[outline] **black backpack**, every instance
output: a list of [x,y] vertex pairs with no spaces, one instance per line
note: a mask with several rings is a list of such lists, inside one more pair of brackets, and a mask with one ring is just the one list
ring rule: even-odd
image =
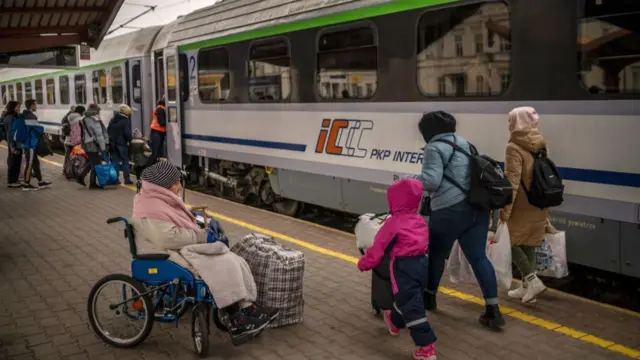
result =
[[67,121],[66,121],[62,123],[62,125],[61,132],[64,137],[68,137],[70,135],[71,131],[71,127],[69,122]]
[[562,179],[555,165],[547,156],[547,150],[543,149],[536,153],[532,153],[534,158],[533,171],[533,180],[529,190],[521,180],[521,185],[525,191],[530,204],[538,208],[543,209],[558,206],[563,202],[564,185],[562,183]]
[[469,142],[470,152],[468,152],[453,142],[443,139],[434,140],[436,141],[446,143],[453,147],[454,151],[459,151],[469,158],[470,162],[470,169],[471,185],[468,191],[462,187],[459,183],[446,175],[442,176],[467,195],[467,202],[475,209],[485,211],[500,209],[512,203],[513,199],[513,189],[509,181],[500,167],[500,163],[486,155],[479,155],[475,147]]
[[8,139],[6,131],[5,122],[4,124],[5,118],[6,117],[0,117],[0,142],[6,139],[7,143],[9,142]]

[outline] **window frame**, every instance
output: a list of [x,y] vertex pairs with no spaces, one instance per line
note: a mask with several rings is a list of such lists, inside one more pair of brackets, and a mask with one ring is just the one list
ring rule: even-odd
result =
[[[223,45],[206,48],[198,49],[196,56],[197,65],[196,74],[197,80],[198,98],[201,104],[219,104],[230,103],[229,98],[231,98],[231,92],[233,89],[233,80],[231,68],[231,56],[229,51],[228,46]],[[229,96],[224,100],[203,101],[200,92],[200,79],[199,72],[202,67],[199,57],[201,52],[209,50],[215,50],[218,49],[224,49],[227,55],[228,65],[227,71],[229,74]]]
[[[124,104],[126,101],[125,87],[126,89],[125,82],[125,72],[122,65],[119,64],[114,66],[110,69],[109,76],[111,81],[107,82],[111,85],[107,87],[111,88],[110,89],[111,101],[114,105],[119,104]],[[120,88],[122,89],[121,93],[121,97],[122,97],[121,101],[115,101],[114,94],[114,77],[113,72],[114,74],[114,69],[119,69],[120,73]]]
[[[33,85],[34,85],[33,89],[34,95],[35,100],[37,105],[44,105],[45,103],[44,90],[44,83],[43,78],[37,78],[39,79],[35,79]],[[41,101],[38,101],[38,81],[40,84],[40,91]]]
[[[35,100],[33,92],[33,81],[31,80],[27,81],[24,81],[22,84],[23,90],[23,94],[24,102],[31,99]],[[27,92],[27,84],[29,84],[29,87],[31,91]],[[26,95],[29,94],[29,96]]]
[[283,40],[287,47],[287,56],[289,59],[289,87],[290,91],[287,97],[279,100],[269,100],[255,101],[251,99],[251,86],[248,82],[247,87],[248,103],[276,103],[289,102],[293,93],[292,88],[293,83],[292,78],[292,73],[293,65],[291,51],[291,43],[289,39],[284,35],[277,35],[271,37],[258,39],[252,41],[248,44],[246,61],[245,63],[246,77],[248,81],[250,80],[249,75],[249,61],[251,61],[251,52],[252,46],[262,44],[268,43],[271,41],[279,40]]
[[[135,63],[131,68],[132,81],[131,82],[132,85],[131,88],[133,92],[131,97],[132,101],[140,105],[142,101],[142,82],[141,63]],[[139,89],[139,97],[136,97],[135,89]],[[140,87],[136,86],[136,81],[140,81]],[[137,72],[136,70],[137,67]]]
[[25,100],[26,102],[24,89],[25,85],[23,82],[20,81],[15,83],[15,98],[20,104],[24,104]]
[[[85,72],[81,72],[83,73],[75,73],[73,78],[74,82],[73,81],[74,87],[74,104],[79,105],[88,105],[88,98],[87,94],[89,92],[87,91],[88,85],[87,80],[87,76]],[[76,78],[81,77],[82,77],[84,80],[84,86],[83,90],[84,102],[79,102],[77,98],[78,89],[76,85],[77,81]]]
[[[181,92],[180,97],[182,102],[184,103],[188,101],[190,96],[190,83],[189,76],[190,78],[189,69],[189,59],[185,53],[178,53],[178,81],[180,81],[180,88]],[[180,71],[182,71],[184,76],[180,80]]]
[[[72,103],[71,100],[71,94],[70,90],[71,86],[69,85],[71,84],[68,73],[64,75],[62,75],[58,76],[58,94],[61,106],[62,105],[69,105]],[[62,91],[62,83],[61,79],[66,76],[67,81],[67,85],[66,89],[67,94],[66,99],[67,97],[67,102],[66,104],[63,100]]]
[[[100,68],[91,70],[92,90],[92,94],[91,92],[93,102],[97,105],[106,105],[108,102],[109,86],[108,81],[107,70],[103,68]],[[100,100],[100,93],[101,89],[100,84],[100,72],[103,72],[105,77],[105,90],[104,102],[96,101],[95,96],[95,92],[98,91],[98,100]],[[98,72],[98,86],[94,88],[94,74]]]
[[[576,74],[580,76],[580,78],[576,77],[576,79],[579,89],[585,100],[589,100],[593,101],[598,100],[614,99],[625,100],[636,100],[640,94],[640,91],[609,93],[605,91],[604,93],[592,93],[588,90],[590,89],[581,78],[584,76],[582,70],[580,60],[582,56],[582,52],[579,46],[576,45],[576,54],[578,58],[575,65],[576,67]],[[575,26],[576,37],[579,39],[582,33],[581,29],[583,21],[586,19],[585,15],[585,1],[576,1]],[[612,32],[611,24],[608,24],[606,31],[603,31],[605,35]],[[638,62],[629,65],[632,70],[634,66],[640,66],[640,60],[636,61]],[[618,73],[618,77],[624,70],[626,67]],[[591,65],[599,67],[599,66],[595,64]]]
[[[43,91],[43,95],[47,105],[56,105],[57,103],[56,93],[57,88],[56,85],[55,78],[51,77],[47,78],[44,78],[43,85],[44,86]],[[48,83],[50,80],[53,84],[53,103],[49,102],[49,98],[48,87],[49,89]]]
[[3,106],[8,105],[6,104],[10,101],[8,95],[7,89],[7,85],[5,84],[0,84],[0,104]]
[[[370,20],[364,20],[362,21],[357,21],[352,23],[342,24],[324,27],[317,31],[315,42],[314,70],[313,91],[316,98],[316,102],[322,103],[323,102],[368,102],[375,101],[376,95],[378,94],[380,74],[380,61],[381,57],[380,52],[380,45],[378,31],[376,24]],[[319,46],[321,37],[327,33],[331,33],[335,32],[344,31],[351,29],[356,29],[368,26],[373,32],[373,40],[376,51],[376,68],[375,72],[376,78],[375,82],[376,86],[371,97],[363,98],[339,98],[327,99],[322,96],[319,91],[319,87],[323,84],[319,80],[318,57],[320,53]]]
[[[495,4],[501,4],[506,7],[509,21],[509,29],[510,35],[513,35],[512,22],[512,8],[508,2],[504,0],[480,0],[482,1],[457,3],[450,6],[444,7],[439,6],[427,8],[418,14],[414,29],[416,38],[414,50],[415,59],[415,85],[421,98],[426,99],[444,101],[458,101],[466,99],[483,100],[491,101],[505,97],[510,91],[513,84],[513,75],[514,71],[513,64],[514,60],[513,51],[513,46],[511,45],[509,51],[510,55],[508,60],[509,80],[508,86],[498,94],[468,95],[461,97],[457,95],[441,96],[439,90],[439,83],[438,86],[438,95],[428,95],[423,92],[420,85],[419,76],[419,66],[418,62],[419,46],[419,34],[421,21],[425,15],[431,12],[436,12],[454,8],[467,6],[480,5],[479,10],[486,5]],[[489,46],[485,42],[483,37],[483,45],[484,53],[487,54],[487,48],[493,48],[500,45],[495,41],[493,46]],[[438,75],[437,82],[442,77]],[[475,52],[475,38],[473,47]],[[455,41],[452,43],[455,45]]]
[[7,84],[7,91],[9,95],[9,101],[16,101],[17,97],[17,94],[15,88],[15,83],[13,84]]

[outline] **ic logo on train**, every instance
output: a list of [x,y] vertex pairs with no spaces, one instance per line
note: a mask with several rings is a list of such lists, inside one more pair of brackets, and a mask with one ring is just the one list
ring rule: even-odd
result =
[[373,121],[367,120],[345,119],[323,119],[321,129],[319,133],[315,150],[316,153],[324,153],[332,155],[336,155],[361,158],[366,158],[368,151],[360,147],[360,141],[364,131],[373,129],[374,125]]

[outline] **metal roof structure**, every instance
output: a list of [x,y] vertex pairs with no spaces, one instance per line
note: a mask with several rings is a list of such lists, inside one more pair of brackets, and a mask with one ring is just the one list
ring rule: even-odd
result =
[[97,48],[106,34],[125,0],[0,0],[0,52],[11,52],[31,50],[57,46],[85,44],[93,48]]

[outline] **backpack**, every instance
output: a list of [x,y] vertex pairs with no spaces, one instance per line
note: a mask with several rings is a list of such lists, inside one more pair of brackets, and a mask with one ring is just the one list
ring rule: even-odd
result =
[[480,155],[474,146],[469,142],[470,152],[468,152],[453,142],[443,139],[439,139],[434,141],[446,143],[453,147],[454,151],[459,151],[469,158],[471,185],[468,191],[462,187],[459,183],[447,175],[442,176],[467,195],[467,201],[474,209],[485,211],[500,209],[512,203],[513,199],[513,189],[509,181],[500,167],[499,162],[486,155]]
[[533,178],[531,186],[528,190],[521,179],[521,185],[525,191],[530,204],[538,208],[543,209],[558,206],[563,202],[564,185],[562,183],[562,179],[555,165],[547,156],[547,150],[543,149],[540,151],[532,154],[534,158],[533,171]]
[[36,148],[36,152],[38,156],[42,157],[54,155],[53,154],[51,141],[46,133],[43,133],[39,136]]
[[69,122],[69,128],[70,130],[68,135],[65,136],[67,136],[69,140],[69,144],[72,146],[80,145],[83,141],[81,120],[72,125]]
[[64,137],[68,137],[71,133],[71,126],[68,120],[64,120],[62,124],[61,132]]
[[5,117],[1,117],[3,118],[0,118],[0,142],[4,140],[8,141],[6,130],[5,119]]

